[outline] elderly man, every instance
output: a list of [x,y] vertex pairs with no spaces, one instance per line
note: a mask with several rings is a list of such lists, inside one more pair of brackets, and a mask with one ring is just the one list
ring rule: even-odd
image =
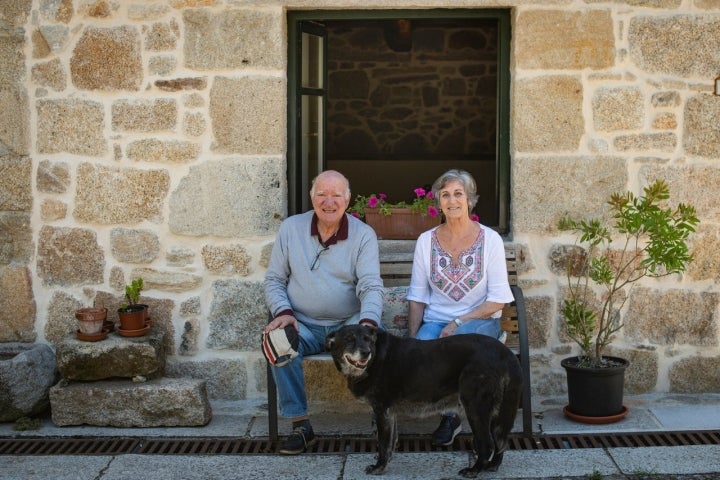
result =
[[310,195],[314,210],[290,217],[281,224],[274,246],[264,282],[266,301],[274,319],[264,328],[264,333],[291,325],[299,332],[300,340],[297,359],[284,366],[271,368],[277,385],[281,415],[292,420],[293,431],[279,449],[281,454],[300,454],[316,441],[308,415],[302,361],[303,356],[323,352],[325,336],[345,325],[359,323],[377,327],[381,325],[383,286],[379,271],[379,252],[376,234],[372,228],[345,212],[349,204],[351,194],[348,180],[337,171],[324,171],[313,180]]

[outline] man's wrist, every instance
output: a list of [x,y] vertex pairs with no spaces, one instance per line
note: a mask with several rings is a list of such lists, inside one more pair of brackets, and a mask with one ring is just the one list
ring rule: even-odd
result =
[[275,315],[274,315],[273,319],[275,319],[281,316],[289,315],[290,316],[294,316],[294,311],[291,309],[286,309],[279,312]]
[[461,327],[463,324],[462,320],[461,320],[457,317],[453,319],[453,323],[455,323],[456,327]]

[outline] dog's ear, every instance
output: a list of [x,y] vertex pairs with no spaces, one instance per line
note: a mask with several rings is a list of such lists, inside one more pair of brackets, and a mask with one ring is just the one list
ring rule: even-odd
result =
[[377,328],[371,327],[365,327],[368,328],[372,331],[371,334],[372,342],[375,343],[376,343],[378,335],[377,332]]
[[377,339],[377,331],[378,331],[377,327],[375,327],[368,325],[361,325],[361,327],[365,332],[366,333],[370,333],[371,337],[373,343],[375,343]]
[[330,351],[334,345],[336,332],[334,332],[327,335],[325,341],[325,349],[326,351]]

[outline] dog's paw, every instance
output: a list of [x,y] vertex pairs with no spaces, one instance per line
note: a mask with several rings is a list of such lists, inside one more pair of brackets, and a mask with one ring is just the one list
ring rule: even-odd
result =
[[502,453],[493,456],[484,469],[486,471],[493,472],[497,472],[503,460],[504,452],[500,452]]
[[473,467],[471,468],[465,468],[459,471],[458,474],[463,477],[468,478],[476,478],[480,471]]
[[384,473],[386,465],[374,464],[375,465],[370,465],[365,469],[365,473],[371,475],[380,475]]

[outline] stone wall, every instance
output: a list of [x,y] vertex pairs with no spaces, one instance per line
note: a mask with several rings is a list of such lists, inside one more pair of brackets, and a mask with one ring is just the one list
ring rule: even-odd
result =
[[[360,159],[403,160],[442,160],[449,163],[467,158],[494,157],[496,131],[497,25],[461,24],[441,28],[418,25],[412,31],[412,49],[408,51],[391,51],[381,26],[350,27],[345,24],[339,27],[328,26],[328,99],[327,158],[335,160]],[[468,59],[468,51],[474,54]]]
[[[151,2],[55,0],[11,0],[0,10],[0,257],[0,342],[33,341],[55,344],[75,328],[73,309],[96,302],[112,309],[120,303],[123,285],[140,274],[148,287],[140,300],[151,305],[153,320],[166,331],[170,373],[207,379],[208,393],[215,399],[259,398],[265,395],[265,366],[257,347],[258,333],[265,320],[261,283],[275,232],[286,211],[286,9],[360,8],[355,0],[318,1],[159,0]],[[512,8],[511,93],[511,243],[520,247],[521,282],[528,300],[534,394],[561,394],[565,376],[558,362],[573,349],[559,329],[559,293],[565,276],[554,268],[553,258],[572,240],[553,228],[562,213],[603,213],[602,199],[615,190],[639,189],[654,178],[665,178],[675,200],[696,204],[702,223],[692,242],[697,258],[685,275],[645,283],[633,293],[624,315],[627,325],[612,350],[634,361],[628,373],[628,391],[720,392],[720,355],[718,309],[720,201],[720,97],[713,95],[713,79],[720,74],[720,3],[716,0],[514,1],[464,0],[452,4],[458,8]],[[446,8],[444,2],[369,0],[361,8]]]
[[[633,291],[623,315],[624,326],[610,352],[631,359],[626,388],[631,394],[655,391],[720,392],[719,358],[717,219],[720,173],[716,164],[720,151],[720,96],[713,95],[713,79],[720,74],[720,50],[708,51],[708,45],[720,46],[718,2],[666,2],[592,2],[593,9],[518,9],[514,22],[514,65],[512,133],[512,231],[526,258],[522,283],[529,297],[533,352],[533,389],[538,394],[551,394],[563,388],[564,373],[556,368],[558,359],[572,350],[561,330],[558,315],[562,273],[553,267],[552,252],[571,242],[553,227],[564,213],[602,215],[605,207],[600,201],[614,191],[639,190],[657,177],[669,181],[673,201],[695,204],[702,223],[691,241],[697,258],[685,274],[646,283]],[[557,25],[574,25],[572,30]]]

